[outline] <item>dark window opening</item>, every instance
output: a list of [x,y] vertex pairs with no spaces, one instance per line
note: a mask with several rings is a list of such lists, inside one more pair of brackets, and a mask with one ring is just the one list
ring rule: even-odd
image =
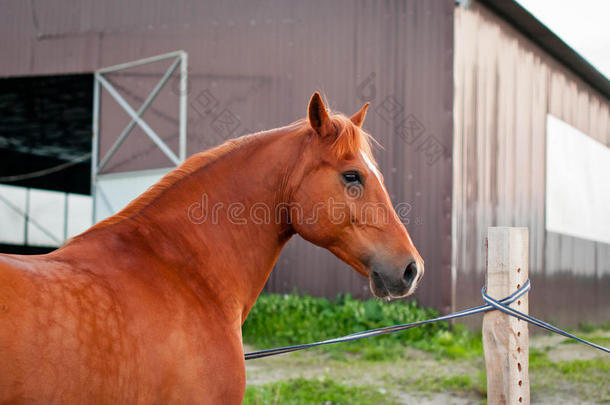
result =
[[90,194],[90,164],[93,91],[93,74],[79,74],[73,75],[24,77],[0,79],[0,183],[11,185],[84,194]]

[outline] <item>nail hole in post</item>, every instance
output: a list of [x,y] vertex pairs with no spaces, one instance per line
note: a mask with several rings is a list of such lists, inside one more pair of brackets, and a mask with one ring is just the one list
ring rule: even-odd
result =
[[520,273],[521,269],[519,268],[518,267],[517,272]]
[[519,373],[521,370],[521,364],[519,363],[517,363]]
[[522,386],[522,380],[519,380],[518,385],[521,386]]

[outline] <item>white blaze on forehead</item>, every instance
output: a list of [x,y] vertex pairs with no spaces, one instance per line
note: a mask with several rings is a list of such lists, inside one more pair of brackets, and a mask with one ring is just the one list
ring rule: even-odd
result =
[[368,155],[361,151],[361,154],[365,162],[368,167],[374,174],[377,178],[380,184],[384,185],[381,178],[381,174],[377,168],[368,156]]

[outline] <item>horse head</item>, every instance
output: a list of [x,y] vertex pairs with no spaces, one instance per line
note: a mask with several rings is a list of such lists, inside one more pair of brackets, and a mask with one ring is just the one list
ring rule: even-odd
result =
[[308,105],[307,134],[308,141],[295,170],[296,176],[291,176],[292,203],[297,205],[304,211],[306,220],[291,220],[294,231],[307,240],[330,251],[361,274],[369,278],[371,291],[378,297],[387,299],[403,297],[413,293],[424,272],[423,260],[416,249],[405,227],[396,214],[385,186],[383,177],[376,164],[371,151],[372,137],[362,129],[368,103],[350,118],[343,115],[328,112],[319,94],[315,92]]

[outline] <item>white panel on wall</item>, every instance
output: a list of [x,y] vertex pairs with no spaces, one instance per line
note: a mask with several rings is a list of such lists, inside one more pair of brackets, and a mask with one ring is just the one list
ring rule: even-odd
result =
[[116,213],[158,181],[167,173],[172,169],[168,168],[113,174],[98,175],[95,187],[95,223],[107,217]]
[[[29,217],[33,220],[28,223],[27,245],[36,246],[58,246],[64,241],[64,230],[66,193],[53,191],[34,189],[30,189]],[[37,227],[32,221],[35,221],[40,226],[46,230],[46,233]]]
[[610,149],[561,120],[551,115],[547,115],[546,180],[546,229],[550,231],[596,241],[610,243]]
[[23,213],[26,209],[26,199],[27,189],[20,187],[0,185],[0,243],[16,244],[20,245],[24,244],[25,232],[25,220],[24,216],[19,214],[14,208],[16,208]]
[[72,194],[68,194],[68,209],[67,232],[67,237],[69,238],[79,234],[89,228],[92,224],[92,198],[86,195]]

